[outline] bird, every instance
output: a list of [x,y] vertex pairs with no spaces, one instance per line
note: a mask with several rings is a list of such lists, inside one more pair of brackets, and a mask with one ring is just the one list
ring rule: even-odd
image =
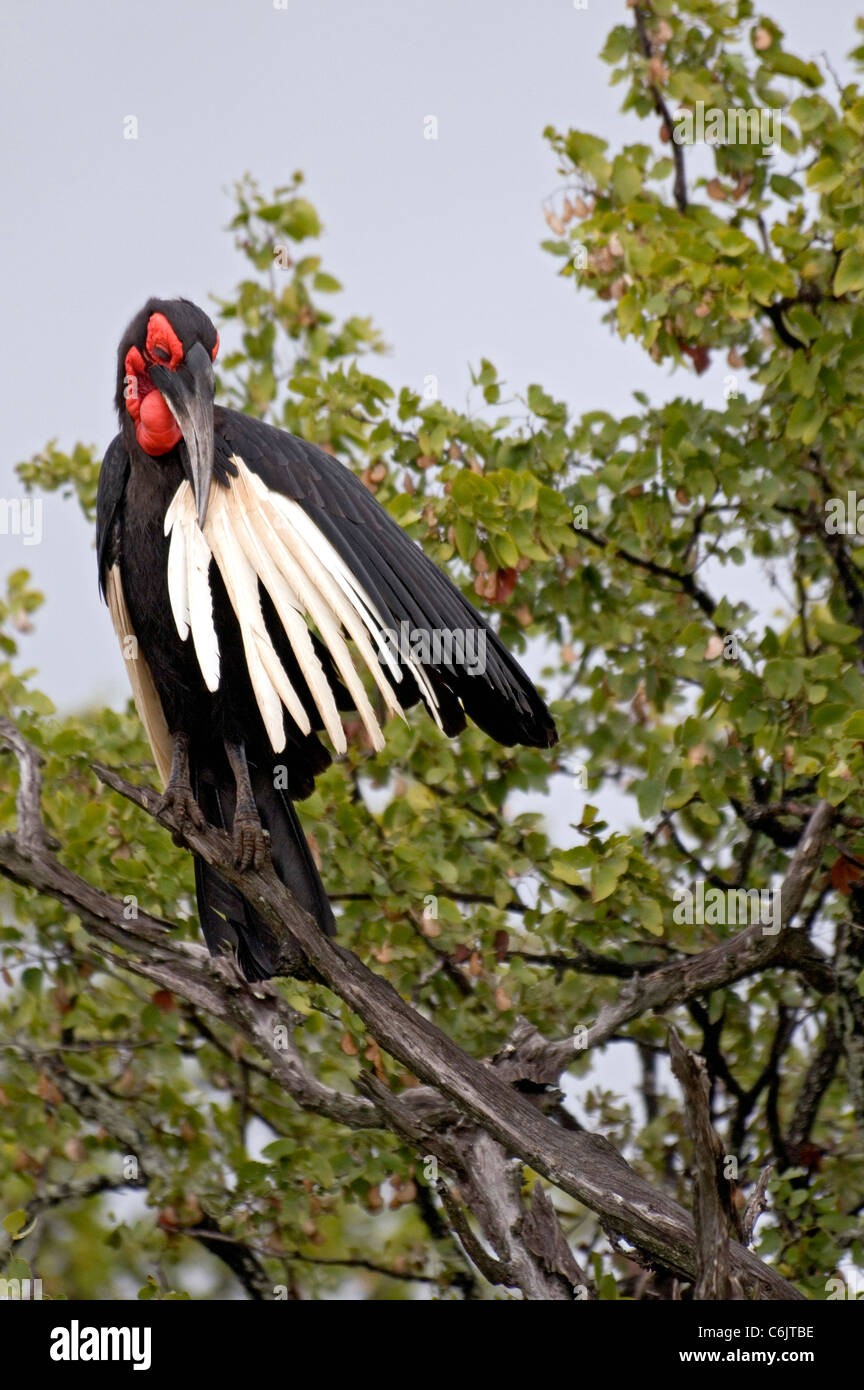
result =
[[[311,794],[317,776],[348,747],[342,712],[351,711],[374,751],[384,748],[383,724],[420,701],[445,735],[457,736],[469,718],[497,742],[551,748],[558,736],[549,709],[514,657],[454,584],[387,512],[348,465],[303,438],[215,402],[214,367],[220,340],[211,318],[190,300],[151,298],[130,322],[119,344],[115,402],[120,426],[101,463],[97,496],[98,583],[121,644],[135,702],[164,788],[157,810],[172,813],[179,843],[188,829],[214,825],[230,834],[234,866],[242,872],[270,861],[279,879],[324,933],[335,935],[335,917],[293,803]],[[281,972],[276,936],[241,892],[196,854],[194,868],[200,926],[211,955],[232,955],[247,981],[265,980]]]

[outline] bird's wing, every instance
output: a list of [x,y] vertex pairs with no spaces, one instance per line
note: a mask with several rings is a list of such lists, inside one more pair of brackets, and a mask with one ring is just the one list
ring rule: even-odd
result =
[[109,446],[100,469],[97,492],[97,549],[100,592],[106,595],[107,571],[119,556],[119,531],[117,516],[129,475],[129,456],[119,433]]
[[[266,590],[283,627],[308,690],[337,751],[344,752],[347,744],[333,694],[306,623],[315,624],[376,748],[383,747],[383,734],[342,632],[350,634],[392,714],[402,711],[372,644],[378,627],[335,552],[322,553],[327,541],[310,531],[308,519],[295,502],[269,490],[236,454],[226,486],[212,489],[203,531],[199,529],[193,492],[187,481],[180,485],[165,516],[165,530],[169,537],[169,593],[180,638],[213,624],[209,582],[197,593],[184,581],[185,565],[170,562],[176,548],[200,547],[217,565],[239,625],[246,665],[261,717],[275,752],[285,747],[284,706],[304,736],[311,731],[310,717],[278,654],[262,612],[261,589]],[[195,648],[206,679],[198,638]]]
[[[275,652],[261,612],[259,585],[270,596],[322,719],[338,752],[346,746],[327,683],[308,638],[307,623],[315,625],[376,747],[384,741],[345,638],[350,638],[392,714],[422,698],[439,725],[451,735],[465,727],[465,713],[500,742],[548,746],[557,740],[551,716],[525,673],[472,606],[346,467],[313,445],[238,412],[217,409],[215,419],[217,485],[212,490],[203,534],[222,575],[241,628],[247,663],[261,713],[276,751],[282,747],[281,705],[291,710],[296,697]],[[172,502],[171,525],[195,526],[192,491],[184,484]]]
[[112,621],[123,651],[137,712],[147,735],[163,785],[167,786],[170,777],[172,758],[172,739],[167,726],[162,705],[146,661],[140,651],[132,626],[124,594],[119,564],[109,566],[105,581],[105,595]]
[[121,540],[118,513],[129,474],[129,459],[121,438],[117,436],[106,453],[100,473],[97,496],[97,548],[100,588],[105,597],[126,664],[137,712],[147,735],[163,785],[167,785],[170,775],[172,755],[172,741],[151,673],[134,632],[124,593],[119,562]]

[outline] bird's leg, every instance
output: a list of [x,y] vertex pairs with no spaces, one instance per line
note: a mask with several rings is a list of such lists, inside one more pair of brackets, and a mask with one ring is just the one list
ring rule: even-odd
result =
[[236,798],[233,826],[233,848],[236,867],[243,872],[251,867],[258,869],[263,867],[267,852],[269,837],[263,828],[254,799],[244,745],[240,743],[234,744],[226,740],[225,749],[235,778]]
[[173,734],[172,762],[169,783],[157,806],[157,814],[171,812],[177,824],[177,829],[172,832],[172,837],[178,845],[184,845],[184,831],[188,822],[198,829],[203,829],[207,823],[193,795],[189,773],[189,736],[182,732]]

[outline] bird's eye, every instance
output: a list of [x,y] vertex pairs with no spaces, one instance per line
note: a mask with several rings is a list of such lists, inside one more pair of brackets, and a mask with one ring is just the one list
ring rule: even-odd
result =
[[157,312],[151,316],[147,327],[146,344],[146,351],[151,361],[157,361],[163,364],[170,370],[176,370],[182,360],[184,355],[182,342],[165,316]]

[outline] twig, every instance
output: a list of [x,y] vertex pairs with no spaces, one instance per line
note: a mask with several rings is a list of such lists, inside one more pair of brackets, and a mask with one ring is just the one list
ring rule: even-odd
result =
[[741,1222],[742,1231],[741,1240],[749,1247],[752,1243],[756,1224],[761,1214],[767,1205],[767,1186],[774,1168],[774,1164],[768,1164],[761,1171],[757,1184],[746,1205]]
[[[685,213],[688,207],[686,176],[682,146],[673,140],[671,141],[675,169],[674,192],[675,200],[680,212]],[[634,16],[639,46],[646,61],[651,59],[651,46],[642,5],[634,6]],[[661,116],[671,139],[673,131],[673,124],[668,107],[657,85],[649,81],[648,86],[657,114]]]
[[609,540],[609,538],[585,528],[573,527],[578,536],[583,537],[598,548],[609,549],[618,558],[631,565],[655,576],[669,579],[691,598],[712,622],[718,635],[727,636],[729,630],[713,621],[718,605],[705,590],[698,585],[692,573],[678,571],[662,565],[645,557],[637,555]]

